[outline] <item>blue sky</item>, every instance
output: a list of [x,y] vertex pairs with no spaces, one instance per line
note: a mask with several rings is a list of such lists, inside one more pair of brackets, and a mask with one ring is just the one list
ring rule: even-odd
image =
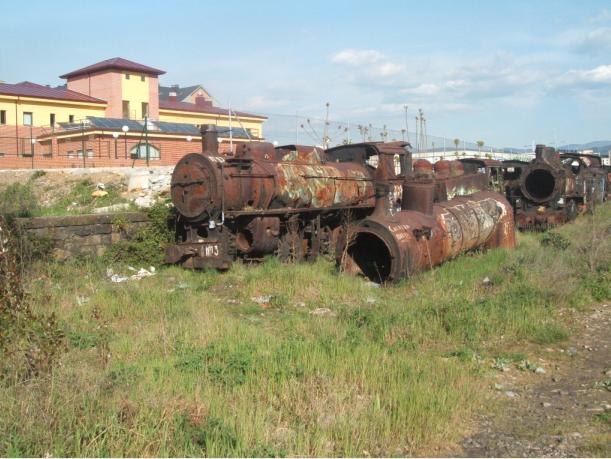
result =
[[47,84],[62,84],[58,75],[116,55],[166,70],[162,84],[203,84],[220,103],[259,113],[302,114],[322,118],[326,101],[331,103],[331,119],[403,128],[403,105],[408,104],[411,119],[418,107],[426,111],[429,134],[485,140],[488,145],[519,146],[532,143],[568,143],[611,139],[611,1],[319,1],[291,2],[269,1],[191,1],[19,2],[0,0],[1,19],[0,80],[12,83],[27,80]]

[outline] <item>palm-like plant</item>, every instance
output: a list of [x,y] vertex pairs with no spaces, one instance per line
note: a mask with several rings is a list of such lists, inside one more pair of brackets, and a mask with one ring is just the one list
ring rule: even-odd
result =
[[478,153],[481,153],[481,149],[482,149],[484,145],[484,141],[482,140],[478,140],[476,143],[478,147]]

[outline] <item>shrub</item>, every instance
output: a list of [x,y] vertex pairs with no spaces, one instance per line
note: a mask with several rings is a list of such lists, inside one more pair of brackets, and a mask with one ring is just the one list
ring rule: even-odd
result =
[[548,231],[542,236],[541,243],[544,246],[548,246],[552,247],[556,249],[565,250],[570,246],[570,241],[563,235],[553,231]]
[[134,232],[129,239],[120,241],[112,245],[107,254],[109,261],[145,265],[158,265],[163,263],[165,247],[174,240],[174,233],[169,222],[170,218],[170,214],[169,209],[165,203],[157,203],[147,212],[150,219],[150,224]]
[[10,222],[15,218],[24,217],[30,217],[38,208],[38,204],[33,192],[30,181],[24,184],[20,183],[14,183],[10,185],[0,193],[0,215],[6,220]]
[[46,172],[43,170],[36,170],[32,175],[30,178],[30,181],[33,181],[37,179],[46,175]]
[[19,265],[19,258],[16,254],[16,244],[15,239],[9,232],[7,224],[0,219],[0,380],[14,382],[49,372],[52,368],[63,348],[63,332],[58,325],[54,314],[37,314],[31,309],[29,299],[23,286],[22,271]]

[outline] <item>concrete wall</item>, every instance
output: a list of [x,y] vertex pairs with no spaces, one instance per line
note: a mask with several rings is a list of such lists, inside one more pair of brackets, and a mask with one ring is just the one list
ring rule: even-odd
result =
[[148,224],[149,220],[146,214],[133,212],[113,214],[54,217],[17,218],[16,223],[21,231],[37,237],[51,239],[53,248],[53,256],[60,260],[65,260],[71,257],[84,255],[91,256],[100,256],[115,242],[125,239],[131,235],[138,229]]

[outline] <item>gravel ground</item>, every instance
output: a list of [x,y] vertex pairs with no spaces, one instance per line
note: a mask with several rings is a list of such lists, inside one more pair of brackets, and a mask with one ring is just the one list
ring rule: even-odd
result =
[[482,407],[483,414],[477,418],[471,434],[462,443],[462,455],[472,457],[578,457],[595,455],[606,457],[611,456],[611,431],[609,422],[601,418],[611,413],[611,387],[607,387],[611,379],[611,306],[603,303],[586,314],[564,312],[568,320],[578,324],[578,330],[569,342],[547,348],[533,362],[542,369],[537,373],[533,371],[520,371],[514,368],[498,373],[498,380],[491,389],[492,399],[488,406]]

